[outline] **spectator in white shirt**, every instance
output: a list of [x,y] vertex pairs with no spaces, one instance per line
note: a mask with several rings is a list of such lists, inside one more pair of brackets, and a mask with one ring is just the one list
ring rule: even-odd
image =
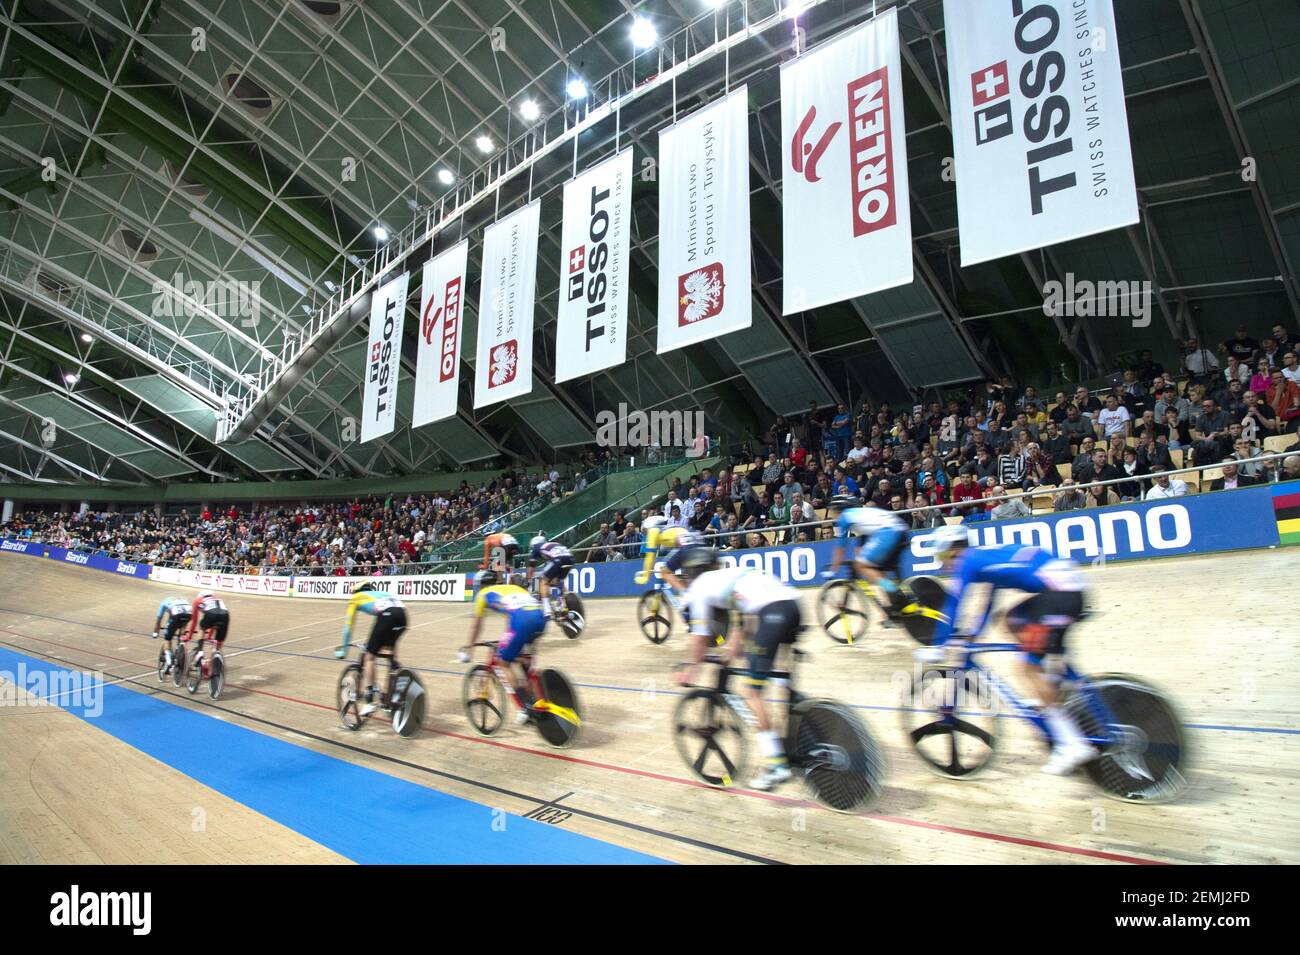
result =
[[1200,346],[1198,339],[1190,339],[1187,344],[1183,365],[1191,378],[1203,382],[1219,370],[1220,364],[1213,352]]
[[1106,407],[1098,413],[1097,420],[1105,438],[1109,438],[1118,435],[1126,437],[1131,433],[1131,415],[1127,408],[1120,405],[1117,397],[1112,395],[1106,398]]
[[1172,498],[1186,495],[1187,489],[1186,483],[1176,478],[1171,478],[1164,472],[1163,468],[1157,468],[1153,473],[1154,483],[1145,493],[1144,500],[1155,500]]
[[1283,356],[1283,363],[1282,372],[1287,379],[1300,386],[1300,358],[1294,350],[1287,350]]

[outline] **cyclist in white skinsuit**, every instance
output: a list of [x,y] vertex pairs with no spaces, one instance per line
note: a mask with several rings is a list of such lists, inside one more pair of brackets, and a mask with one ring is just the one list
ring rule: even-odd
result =
[[743,650],[748,670],[740,691],[757,719],[759,744],[767,766],[749,785],[764,792],[789,779],[791,775],[781,737],[773,728],[762,696],[777,653],[782,644],[794,644],[802,624],[798,592],[761,570],[736,567],[718,569],[717,553],[712,548],[697,546],[686,549],[681,565],[691,583],[685,598],[690,611],[692,642],[692,663],[699,663],[714,632],[714,618],[719,613],[739,615],[739,625],[731,628],[722,654],[731,661]]

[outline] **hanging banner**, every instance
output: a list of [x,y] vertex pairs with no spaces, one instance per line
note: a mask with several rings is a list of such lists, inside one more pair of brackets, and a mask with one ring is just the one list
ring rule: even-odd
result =
[[531,392],[532,384],[532,340],[537,246],[539,225],[540,201],[535,201],[486,229],[483,244],[474,408]]
[[464,240],[424,264],[423,272],[416,376],[411,427],[416,427],[453,416],[457,412],[462,308],[466,279],[468,240]]
[[361,443],[392,433],[395,423],[397,390],[400,365],[402,336],[408,287],[409,273],[404,273],[380,288],[373,294],[364,382]]
[[626,349],[633,156],[630,148],[579,175],[564,186],[559,301],[557,311],[556,356],[556,382],[561,382],[621,364],[626,360]]
[[783,171],[783,313],[787,315],[912,282],[912,244],[901,64],[896,10],[892,10],[788,63],[781,72]]
[[944,0],[962,266],[967,266],[1137,223],[1139,215],[1112,0],[1010,0],[994,4]]
[[747,88],[742,86],[721,100],[676,123],[659,134],[660,219],[658,313],[658,354],[752,326],[751,308],[748,115]]

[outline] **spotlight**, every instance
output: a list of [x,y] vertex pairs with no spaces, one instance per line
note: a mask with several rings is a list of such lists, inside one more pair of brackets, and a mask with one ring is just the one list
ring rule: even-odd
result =
[[636,49],[645,49],[653,46],[657,39],[657,31],[653,24],[645,17],[637,16],[633,21],[630,31],[631,40]]
[[374,226],[373,231],[374,237],[380,242],[385,242],[390,237],[388,232],[383,226]]
[[588,94],[588,89],[584,81],[580,78],[575,77],[569,81],[566,87],[566,92],[571,99],[578,100],[584,99]]
[[531,122],[537,120],[540,114],[540,110],[538,105],[532,98],[524,101],[520,104],[519,111],[522,118],[526,121]]
[[476,138],[475,143],[480,152],[489,153],[495,148],[492,139],[486,135],[481,135]]
[[451,185],[455,180],[454,174],[449,169],[445,169],[438,170],[437,177],[440,182],[445,185]]
[[83,333],[80,337],[82,342],[88,344],[93,342],[93,336],[88,333]]
[[69,373],[64,375],[64,380],[67,385],[71,386],[76,384],[79,380],[79,376],[75,374]]

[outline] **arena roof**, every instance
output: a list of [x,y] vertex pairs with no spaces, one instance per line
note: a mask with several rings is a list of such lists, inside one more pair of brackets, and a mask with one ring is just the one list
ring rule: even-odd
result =
[[[1115,4],[1142,215],[1141,225],[961,270],[954,193],[942,161],[951,155],[942,0],[824,0],[800,15],[810,45],[891,6],[901,9],[916,281],[911,285],[785,319],[781,314],[781,147],[778,64],[790,54],[791,26],[772,1],[647,0],[9,0],[0,55],[0,474],[3,480],[150,484],[166,480],[403,474],[509,456],[535,461],[592,440],[597,411],[618,407],[704,409],[709,430],[738,434],[815,401],[886,399],[1006,371],[1030,383],[1095,376],[1142,347],[1175,362],[1179,337],[1223,338],[1240,322],[1261,333],[1275,322],[1300,325],[1295,266],[1300,248],[1300,8],[1291,0],[1118,0]],[[631,143],[638,161],[655,155],[657,130],[684,112],[742,80],[750,90],[754,328],[662,357],[654,354],[656,195],[653,183],[639,183],[634,198],[632,334],[627,365],[562,385],[553,382],[560,188],[572,169],[562,148],[504,181],[501,209],[543,196],[536,334],[538,378],[527,400],[473,411],[467,372],[456,418],[412,430],[408,379],[395,433],[373,443],[357,444],[365,308],[341,319],[329,348],[285,362],[305,324],[318,320],[338,287],[379,252],[412,269],[460,233],[402,245],[411,226],[456,203],[472,247],[464,340],[473,341],[480,231],[498,205],[468,198],[571,126],[581,111],[565,94],[574,76],[586,80],[593,101],[645,89],[619,116],[591,126],[580,142],[585,164]],[[1152,281],[1160,311],[1146,329],[1044,317],[1043,282],[1067,274]],[[628,33],[635,14],[655,24],[660,41],[634,58]],[[225,408],[239,396],[256,407],[229,441],[221,430]],[[235,283],[259,283],[258,306],[226,293]],[[712,44],[767,24],[713,57]],[[525,98],[540,107],[537,121],[519,118]],[[405,375],[413,369],[414,331],[407,331]],[[653,77],[684,64],[672,86]]]

